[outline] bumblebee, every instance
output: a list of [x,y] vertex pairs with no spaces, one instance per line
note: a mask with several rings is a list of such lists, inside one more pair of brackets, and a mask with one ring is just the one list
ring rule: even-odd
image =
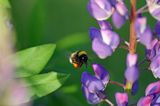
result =
[[78,50],[80,51],[76,51],[71,54],[69,60],[71,64],[74,64],[72,65],[76,68],[81,68],[83,64],[85,64],[87,68],[87,66],[88,62],[87,64],[88,59],[87,52],[86,51]]

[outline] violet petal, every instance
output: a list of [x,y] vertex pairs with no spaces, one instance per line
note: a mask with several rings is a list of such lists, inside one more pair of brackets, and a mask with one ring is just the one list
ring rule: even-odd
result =
[[137,80],[133,83],[132,87],[131,92],[132,95],[135,95],[137,93],[138,89],[138,80]]
[[107,57],[112,55],[113,51],[109,45],[105,44],[102,40],[95,38],[92,42],[92,48],[95,53],[96,53],[99,58],[104,59]]
[[82,75],[81,79],[82,85],[86,86],[87,87],[89,92],[92,93],[96,93],[97,91],[101,91],[105,89],[105,87],[103,83],[102,84],[101,80],[97,79],[96,77],[91,75],[87,72],[83,72]]
[[155,93],[160,93],[160,81],[158,81],[153,83],[152,83],[148,85],[145,91],[145,95],[147,96],[148,95],[157,94]]
[[158,55],[152,59],[150,66],[150,68],[155,78],[160,78],[160,55]]
[[135,28],[137,37],[138,39],[143,32],[144,34],[145,28],[146,30],[147,21],[146,17],[137,17],[135,24]]
[[106,30],[112,30],[112,26],[110,25],[111,24],[104,20],[102,21],[98,21],[98,23],[101,29]]
[[140,99],[137,104],[137,106],[150,106],[152,100],[152,96],[148,96],[144,97],[140,98]]
[[138,68],[135,66],[131,66],[133,67],[128,67],[125,72],[125,77],[127,80],[127,81],[132,83],[132,84],[138,79],[139,75]]
[[128,10],[126,6],[123,1],[118,1],[118,3],[116,5],[116,9],[119,13],[120,15],[125,17],[128,18]]
[[160,20],[160,5],[159,0],[146,0],[148,7],[150,13],[155,19]]
[[[146,56],[148,60],[152,60],[157,54],[157,49],[156,49],[158,45],[158,39],[155,39],[151,42],[150,47],[149,49],[146,49]],[[160,45],[159,44],[159,46],[160,46]]]
[[90,93],[87,88],[88,87],[86,87],[82,85],[82,90],[88,102],[88,103],[93,105],[97,104],[101,102],[101,99],[94,93]]
[[113,7],[111,5],[109,1],[105,0],[90,0],[87,7],[90,14],[92,16],[96,19],[99,20],[103,20],[107,19],[111,16],[113,11]]
[[121,93],[117,92],[115,95],[117,106],[127,106],[128,102],[128,94],[126,93]]
[[150,48],[150,46],[152,39],[152,33],[150,27],[149,26],[145,29],[144,34],[143,32],[140,36],[140,41],[144,46],[145,44],[146,48]]
[[160,21],[158,21],[155,25],[154,29],[159,39],[160,37]]
[[117,3],[117,0],[109,0],[110,3],[114,8]]
[[107,84],[109,81],[109,77],[110,79],[108,71],[101,65],[99,64],[92,64],[93,69],[95,73],[95,76],[102,81],[104,85],[108,85]]
[[160,94],[157,94],[154,98],[151,103],[151,106],[160,106]]
[[91,41],[95,38],[102,39],[101,35],[100,30],[94,27],[92,27],[89,29]]
[[126,20],[124,16],[120,15],[117,11],[115,11],[112,16],[112,21],[114,26],[118,29],[120,29],[122,27]]
[[137,63],[138,55],[136,54],[132,54],[128,53],[127,58],[126,62],[127,60],[127,67],[131,67],[136,65]]
[[120,42],[120,39],[118,34],[110,30],[101,30],[101,33],[103,41],[112,48],[113,51],[117,48]]

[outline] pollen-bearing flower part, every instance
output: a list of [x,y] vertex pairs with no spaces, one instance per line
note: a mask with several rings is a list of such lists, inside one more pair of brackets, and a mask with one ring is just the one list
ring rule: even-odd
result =
[[96,28],[90,28],[90,36],[92,43],[92,48],[95,53],[96,53],[99,58],[104,59],[107,57],[112,55],[112,54],[118,46],[120,42],[120,39],[118,34],[112,30],[112,29],[109,23],[105,21],[101,21],[97,22],[99,23],[101,29],[100,30]]
[[146,0],[148,7],[150,13],[155,19],[160,20],[160,0]]
[[158,81],[153,83],[152,83],[148,85],[145,91],[145,97],[140,98],[140,99],[137,104],[137,106],[160,106],[160,81]]
[[89,103],[94,105],[99,103],[103,101],[106,97],[105,93],[104,91],[108,83],[109,79],[109,74],[105,69],[104,67],[99,64],[94,64],[92,65],[95,75],[92,75],[87,72],[86,71],[82,73],[81,81],[82,83],[82,89],[85,96],[88,102]]

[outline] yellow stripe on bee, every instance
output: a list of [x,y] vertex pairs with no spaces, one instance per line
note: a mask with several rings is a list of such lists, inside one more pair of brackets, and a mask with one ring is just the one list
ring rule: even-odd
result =
[[80,51],[78,54],[78,56],[80,56],[84,54],[87,55],[87,52],[83,51]]

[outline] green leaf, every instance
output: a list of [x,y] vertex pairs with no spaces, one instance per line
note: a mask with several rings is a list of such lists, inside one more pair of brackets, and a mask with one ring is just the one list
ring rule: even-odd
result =
[[16,71],[16,75],[19,77],[26,77],[34,75],[40,73],[40,72],[45,66],[46,65],[53,54],[56,47],[56,45],[54,44],[46,44],[44,45],[38,46],[26,49],[21,51],[17,53],[16,54],[17,61],[16,62],[16,66],[17,70]]
[[0,0],[0,7],[9,8],[10,8],[10,4],[8,0]]
[[65,74],[54,72],[48,72],[50,73],[41,74],[30,77],[28,77],[24,78],[24,79],[26,83],[25,84],[27,85],[25,85],[29,90],[31,94],[32,98],[33,96],[37,98],[38,98],[46,95],[56,90],[63,85],[63,84],[69,76],[69,74]]

